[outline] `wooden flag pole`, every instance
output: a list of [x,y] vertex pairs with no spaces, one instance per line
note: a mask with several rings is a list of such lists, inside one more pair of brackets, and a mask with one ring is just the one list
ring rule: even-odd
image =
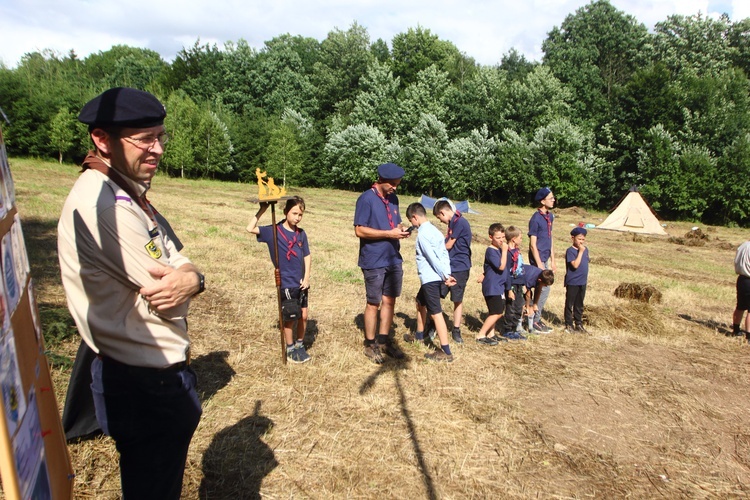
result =
[[279,258],[278,241],[275,212],[275,208],[277,201],[270,201],[272,222],[273,234],[274,260],[274,272],[277,295],[278,316],[279,322],[281,345],[282,364],[287,364],[286,347],[286,343],[284,333],[284,325],[282,307],[281,282],[279,263]]
[[[275,208],[277,201],[284,199],[288,199],[285,188],[276,186],[273,179],[267,176],[266,172],[262,172],[260,168],[256,168],[256,174],[258,185],[258,201],[270,203],[271,210],[273,235],[274,275],[277,292],[278,319],[280,332],[282,363],[287,365],[286,344],[284,333],[284,325],[282,309],[281,278],[280,273],[277,229],[276,225]],[[263,180],[265,176],[268,180]]]

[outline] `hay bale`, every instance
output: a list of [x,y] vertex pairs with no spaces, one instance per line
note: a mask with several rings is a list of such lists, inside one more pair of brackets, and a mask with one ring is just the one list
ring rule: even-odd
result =
[[643,283],[622,283],[615,289],[614,293],[615,297],[629,299],[647,303],[661,303],[662,293],[652,285]]
[[634,302],[621,305],[585,306],[586,323],[597,330],[620,329],[643,335],[660,335],[667,331],[658,313],[647,303]]

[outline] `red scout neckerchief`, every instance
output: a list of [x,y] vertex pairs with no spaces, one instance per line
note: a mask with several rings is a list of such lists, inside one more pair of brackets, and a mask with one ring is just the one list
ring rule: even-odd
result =
[[515,275],[518,266],[519,256],[520,252],[519,252],[518,248],[508,249],[508,254],[511,258],[513,263],[511,269],[511,274]]
[[116,199],[131,201],[135,201],[146,214],[158,230],[158,226],[150,206],[147,200],[144,192],[143,196],[138,196],[129,184],[123,178],[119,172],[112,168],[108,161],[96,155],[90,151],[87,155],[82,165],[82,172],[90,168],[99,172],[110,178],[113,182],[130,196],[130,200],[124,197],[116,197]]
[[392,229],[395,227],[390,209],[389,205],[389,201],[382,195],[379,189],[377,189],[378,183],[374,183],[371,188],[382,202],[384,203],[390,227]]
[[546,212],[542,212],[542,210],[540,207],[539,211],[540,215],[544,218],[547,224],[548,234],[548,235],[551,239],[551,232],[552,224],[551,215],[548,209]]
[[290,241],[286,235],[286,231],[282,229],[283,221],[277,224],[277,229],[279,234],[286,243],[287,247],[286,257],[289,262],[293,254],[297,258],[297,254],[294,247],[297,242],[298,229],[295,228],[294,233],[294,238]]
[[460,218],[462,214],[457,210],[455,210],[454,215],[448,225],[448,229],[445,241],[448,242],[451,238],[453,230],[453,227],[458,219]]

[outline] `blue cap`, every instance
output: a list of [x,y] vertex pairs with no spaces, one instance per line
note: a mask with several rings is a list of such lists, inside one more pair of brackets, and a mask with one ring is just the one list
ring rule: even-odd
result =
[[584,228],[580,227],[576,227],[571,231],[570,235],[574,237],[578,235],[582,235],[586,236],[588,231]]
[[378,168],[378,176],[383,179],[400,179],[404,176],[405,172],[403,168],[398,165],[394,163],[387,163],[381,164]]
[[544,199],[551,193],[551,189],[547,187],[545,187],[538,190],[535,196],[535,202],[539,202]]
[[78,117],[79,121],[88,125],[90,130],[96,127],[109,126],[140,128],[145,128],[162,125],[166,116],[166,109],[157,98],[148,92],[132,88],[122,87],[118,87],[107,90],[84,105]]

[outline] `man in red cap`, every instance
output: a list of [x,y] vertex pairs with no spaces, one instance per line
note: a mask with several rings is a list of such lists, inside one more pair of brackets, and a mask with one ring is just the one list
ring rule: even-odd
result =
[[96,354],[91,366],[92,388],[97,419],[102,430],[113,438],[120,456],[121,482],[124,499],[180,499],[188,447],[201,415],[201,407],[195,390],[196,376],[188,365],[190,343],[187,333],[187,315],[190,298],[204,290],[204,277],[190,261],[182,255],[145,198],[168,138],[162,125],[167,112],[157,98],[146,92],[129,88],[112,88],[85,104],[78,119],[87,125],[95,148],[84,160],[82,172],[64,205],[58,226],[58,251],[63,282],[70,311],[84,341]]

